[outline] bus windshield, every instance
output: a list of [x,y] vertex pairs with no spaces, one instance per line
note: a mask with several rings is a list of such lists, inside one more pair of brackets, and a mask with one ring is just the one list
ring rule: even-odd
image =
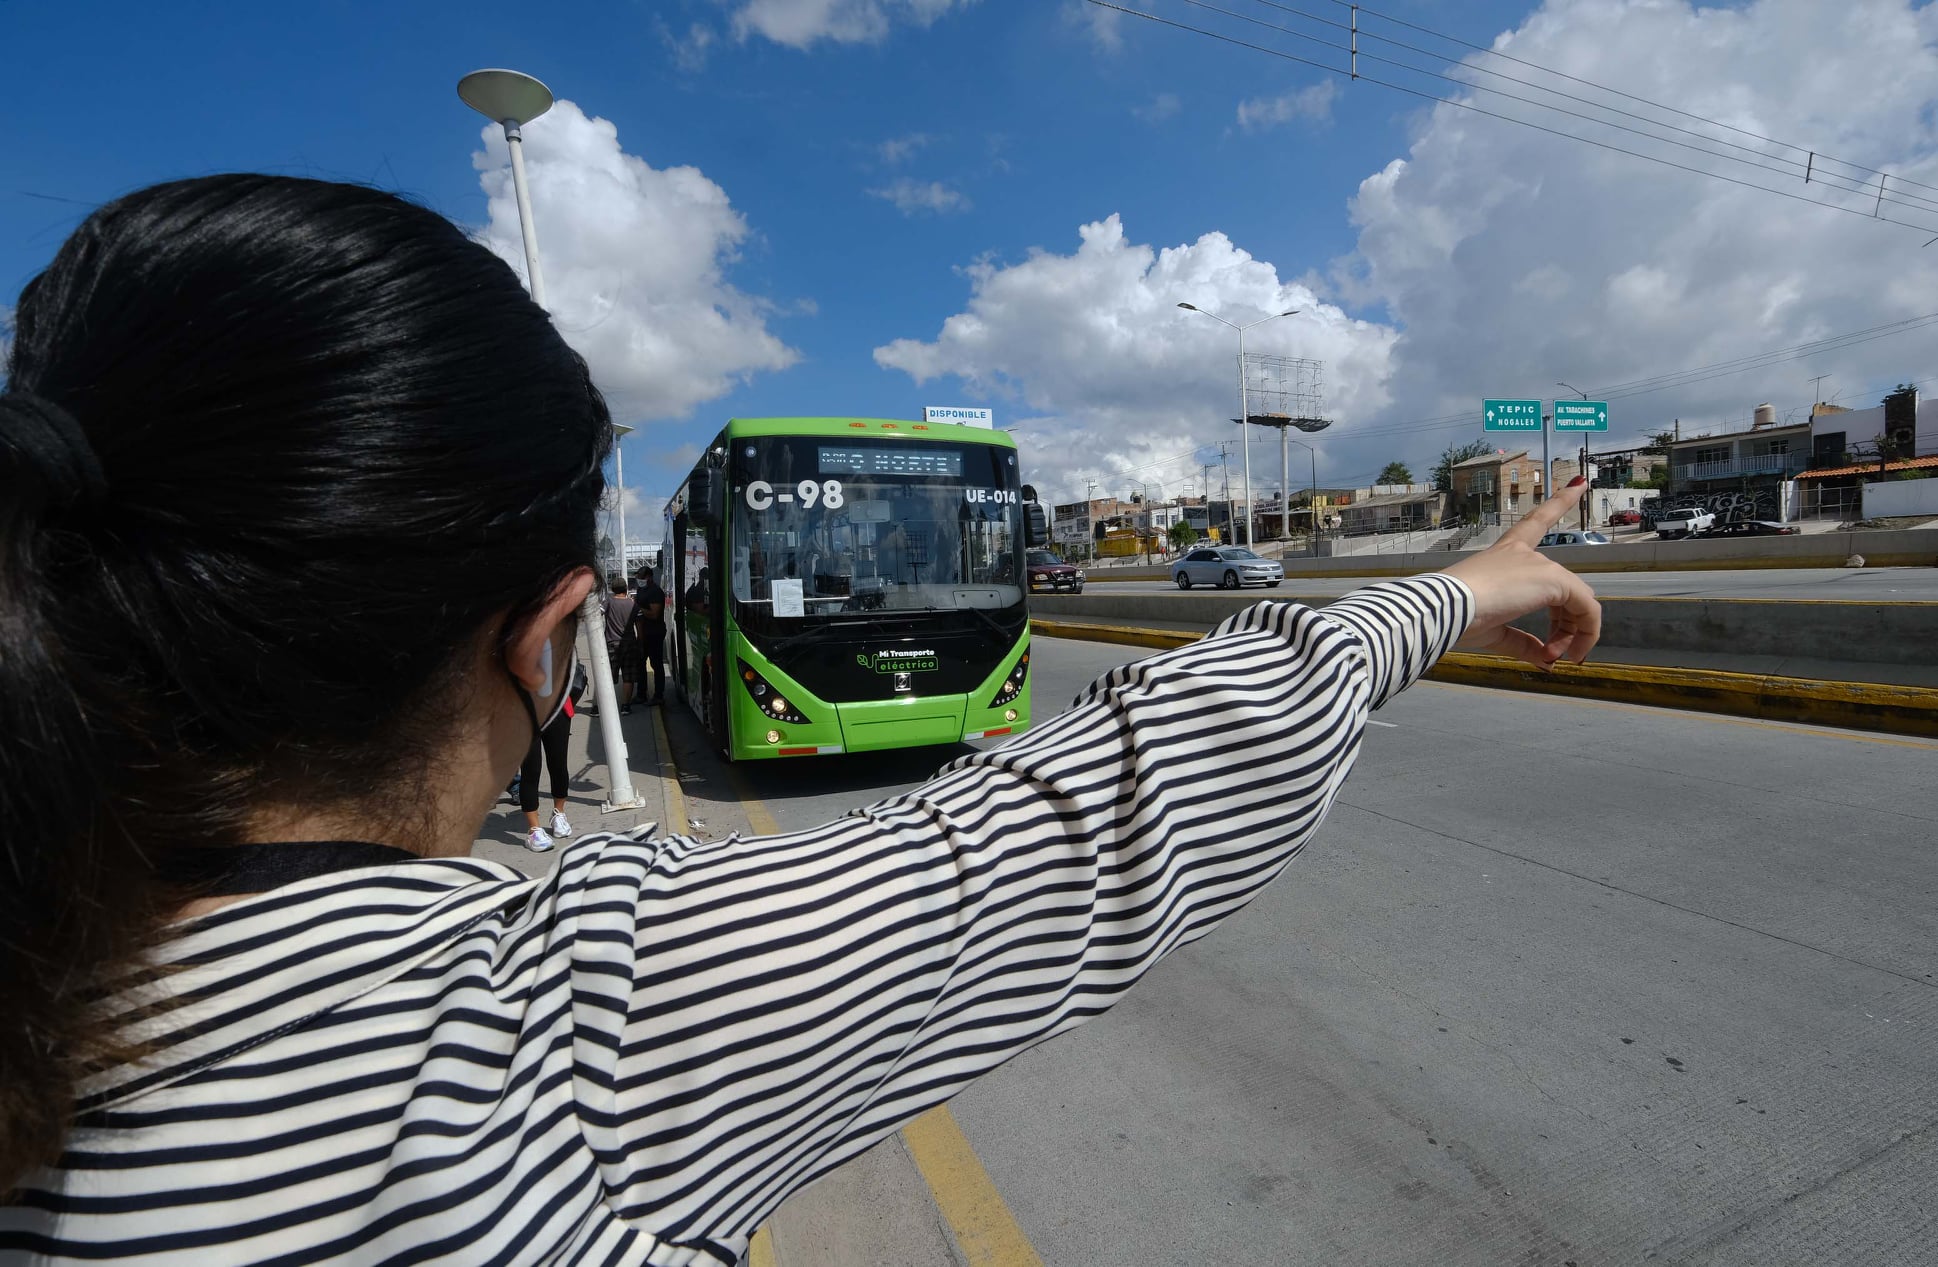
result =
[[783,436],[732,440],[731,591],[742,623],[765,624],[769,619],[810,618],[855,611],[883,612],[1007,608],[1021,604],[1022,511],[1016,455],[1009,447],[878,437]]

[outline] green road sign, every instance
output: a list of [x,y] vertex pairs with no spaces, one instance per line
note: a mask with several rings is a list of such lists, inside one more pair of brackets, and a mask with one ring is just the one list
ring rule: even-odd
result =
[[1485,431],[1541,431],[1543,427],[1542,401],[1536,400],[1509,399],[1485,399],[1483,403],[1484,427]]
[[1603,432],[1608,430],[1608,407],[1606,401],[1577,401],[1555,400],[1554,405],[1554,426],[1556,431]]

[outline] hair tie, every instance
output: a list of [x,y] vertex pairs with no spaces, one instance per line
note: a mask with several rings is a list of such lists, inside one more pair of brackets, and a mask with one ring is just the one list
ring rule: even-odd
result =
[[103,499],[108,491],[106,473],[90,440],[78,420],[63,407],[26,391],[10,390],[0,394],[0,448],[12,449],[24,458],[25,469],[40,476],[43,503],[56,506],[83,504]]

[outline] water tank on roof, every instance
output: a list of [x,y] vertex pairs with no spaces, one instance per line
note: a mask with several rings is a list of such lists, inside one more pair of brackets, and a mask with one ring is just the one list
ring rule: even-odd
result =
[[1755,406],[1753,417],[1753,430],[1776,426],[1776,418],[1774,406],[1770,403],[1763,403]]

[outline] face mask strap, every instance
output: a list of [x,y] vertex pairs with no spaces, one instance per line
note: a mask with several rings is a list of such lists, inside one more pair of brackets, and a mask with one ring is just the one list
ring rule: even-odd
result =
[[570,686],[577,669],[576,627],[569,642],[565,673],[561,679],[555,676],[556,696],[554,706],[542,724],[537,717],[534,695],[522,685],[511,671],[507,656],[501,654],[500,659],[531,724],[534,740],[562,713],[570,692]]

